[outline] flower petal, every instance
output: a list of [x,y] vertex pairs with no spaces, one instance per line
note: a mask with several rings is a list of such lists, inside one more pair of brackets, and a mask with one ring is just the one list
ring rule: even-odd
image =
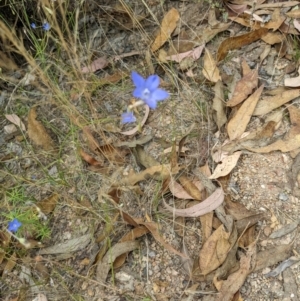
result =
[[169,93],[162,89],[157,89],[152,93],[151,98],[154,99],[156,101],[160,101],[164,100],[169,97]]
[[8,223],[8,230],[11,232],[15,232],[20,228],[18,227],[22,226],[22,223],[18,221],[19,220],[15,218],[15,219]]
[[134,84],[137,88],[143,88],[145,84],[145,80],[142,76],[137,73],[138,72],[133,71],[131,74],[131,78]]
[[127,123],[131,123],[136,121],[136,117],[134,116],[133,112],[126,112],[122,114],[121,117],[122,118],[121,121],[123,124]]
[[139,87],[137,87],[133,92],[133,96],[137,98],[143,98],[144,93],[144,89]]
[[157,101],[151,97],[150,97],[146,100],[143,101],[152,109],[155,109],[157,106]]
[[146,88],[150,90],[152,92],[154,90],[158,88],[160,81],[159,76],[157,75],[151,75],[146,79],[145,88]]

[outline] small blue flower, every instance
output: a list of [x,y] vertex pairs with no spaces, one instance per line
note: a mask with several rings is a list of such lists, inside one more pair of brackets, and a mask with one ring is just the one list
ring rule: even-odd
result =
[[36,24],[35,23],[31,23],[30,26],[34,29],[36,29]]
[[43,30],[48,31],[49,31],[51,27],[49,23],[47,23],[47,22],[42,25]]
[[131,123],[136,121],[136,117],[134,116],[133,112],[126,112],[127,113],[123,113],[121,116],[121,121],[123,124],[127,123]]
[[22,227],[22,223],[15,218],[15,219],[8,223],[8,231],[12,232],[16,232],[19,228],[21,225]]
[[165,99],[169,97],[169,93],[162,89],[158,89],[159,83],[159,79],[158,75],[151,75],[146,79],[145,80],[142,76],[135,72],[132,72],[131,77],[134,84],[136,88],[133,92],[133,96],[142,100],[151,108],[154,109],[157,107],[157,102]]

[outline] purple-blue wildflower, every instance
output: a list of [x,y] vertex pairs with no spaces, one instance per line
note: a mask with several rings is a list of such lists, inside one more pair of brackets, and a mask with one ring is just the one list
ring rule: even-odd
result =
[[157,107],[157,102],[160,101],[164,100],[169,97],[169,93],[162,89],[158,89],[159,83],[159,76],[157,75],[151,75],[146,79],[145,79],[140,75],[136,72],[132,71],[131,76],[132,80],[136,88],[133,92],[133,96],[140,99],[151,108],[154,109]]
[[123,124],[127,123],[131,123],[136,121],[136,117],[134,116],[133,112],[129,112],[131,111],[127,112],[126,112],[121,115],[121,121]]
[[42,26],[43,30],[48,31],[49,31],[51,27],[49,23],[47,22],[45,22]]
[[31,28],[36,29],[36,24],[34,23],[32,23],[30,24]]
[[14,219],[10,222],[8,224],[8,231],[12,232],[16,232],[19,228],[20,226],[21,228],[22,224],[19,220],[15,218],[16,219]]

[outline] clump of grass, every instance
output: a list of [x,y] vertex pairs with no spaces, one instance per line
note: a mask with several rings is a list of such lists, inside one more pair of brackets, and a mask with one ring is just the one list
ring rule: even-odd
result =
[[7,208],[2,210],[1,215],[6,224],[7,223],[15,219],[17,219],[22,225],[17,232],[18,237],[32,238],[42,240],[49,238],[51,233],[46,216],[42,214],[39,208],[35,205],[36,201],[28,196],[27,196],[25,192],[25,188],[20,186],[16,186],[6,192],[5,199],[5,207]]

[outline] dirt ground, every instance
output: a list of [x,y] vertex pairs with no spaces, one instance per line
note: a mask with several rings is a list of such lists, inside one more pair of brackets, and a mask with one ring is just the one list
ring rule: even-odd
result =
[[[207,80],[205,50],[199,58],[185,60],[184,64],[161,59],[172,53],[170,44],[182,53],[204,44],[214,58],[220,53],[220,44],[229,38],[246,34],[254,30],[229,18],[234,1],[122,1],[87,1],[78,16],[78,31],[80,66],[92,66],[92,62],[100,58],[106,63],[91,72],[84,73],[80,82],[59,72],[72,66],[71,59],[52,42],[50,32],[44,61],[29,46],[28,51],[44,69],[53,71],[53,82],[68,98],[67,102],[57,102],[58,96],[38,76],[20,56],[12,56],[18,65],[17,69],[4,69],[0,81],[0,165],[1,204],[0,259],[0,301],[53,301],[57,300],[114,301],[132,300],[191,301],[243,300],[247,301],[274,300],[300,300],[300,243],[298,230],[300,205],[300,166],[298,125],[300,97],[296,96],[265,114],[252,114],[246,132],[258,132],[270,122],[276,123],[272,136],[259,140],[256,135],[253,144],[242,145],[243,138],[231,139],[238,142],[232,153],[224,151],[229,142],[228,125],[242,105],[226,106],[226,102],[233,97],[236,84],[245,76],[243,64],[258,72],[258,82],[251,93],[263,84],[263,97],[270,95],[280,86],[279,96],[285,91],[299,88],[300,84],[292,87],[285,87],[285,78],[298,78],[298,35],[295,24],[292,33],[270,27],[269,31],[283,34],[286,43],[268,43],[261,38],[233,48],[215,66],[220,72],[220,81],[224,84],[222,109],[227,119],[221,126],[214,103],[216,81]],[[134,125],[121,125],[120,116],[132,101],[131,71],[137,71],[146,77],[154,73],[160,76],[162,86],[171,96],[150,113],[146,122],[133,135],[123,135]],[[186,198],[171,188],[172,180],[180,184],[180,192],[201,194],[202,201],[210,196],[217,187],[225,193],[223,205],[204,216],[180,217],[166,209],[164,202],[173,207],[184,209],[199,203],[198,197]],[[167,13],[173,9],[178,12],[179,18],[165,43],[160,46],[165,52],[151,51],[150,45],[157,35]],[[6,229],[11,217],[17,217],[30,225],[30,218],[24,219],[29,209],[42,225],[48,226],[50,235],[42,237],[42,227],[17,233],[13,236]],[[227,174],[210,179],[208,174],[200,179],[194,171],[203,166],[212,173],[220,162],[236,151],[241,151],[240,157]],[[257,5],[271,4],[261,8],[248,4],[253,13],[264,9],[260,16],[274,16],[274,10],[282,17],[297,5],[271,7],[272,1],[257,1]],[[289,151],[275,150],[266,152],[252,151],[272,144],[282,138]],[[201,256],[211,258],[211,264],[219,260],[219,265],[205,273],[198,270]],[[11,133],[6,127],[12,123],[6,115],[17,114],[26,128],[16,127]],[[234,243],[220,235],[215,243],[209,238],[221,228],[226,229],[222,235],[236,236]],[[6,19],[21,32],[29,29],[21,22],[14,23]],[[2,35],[0,57],[3,64],[6,49]],[[212,160],[219,151],[225,157],[219,162]],[[141,118],[146,108],[141,107],[134,112]],[[124,253],[124,259],[118,266],[115,258]],[[218,252],[218,240],[220,250],[227,250],[224,259]],[[133,177],[146,171],[143,177],[133,182]],[[29,35],[23,35],[24,43],[31,43]],[[230,256],[234,258],[230,267],[225,264]],[[221,23],[224,29],[214,33]],[[287,133],[295,133],[294,141]],[[13,196],[11,191],[23,191]],[[248,259],[249,268],[243,267]],[[162,167],[152,172],[154,166]],[[163,166],[168,166],[167,176]],[[181,184],[187,178],[188,184]]]

